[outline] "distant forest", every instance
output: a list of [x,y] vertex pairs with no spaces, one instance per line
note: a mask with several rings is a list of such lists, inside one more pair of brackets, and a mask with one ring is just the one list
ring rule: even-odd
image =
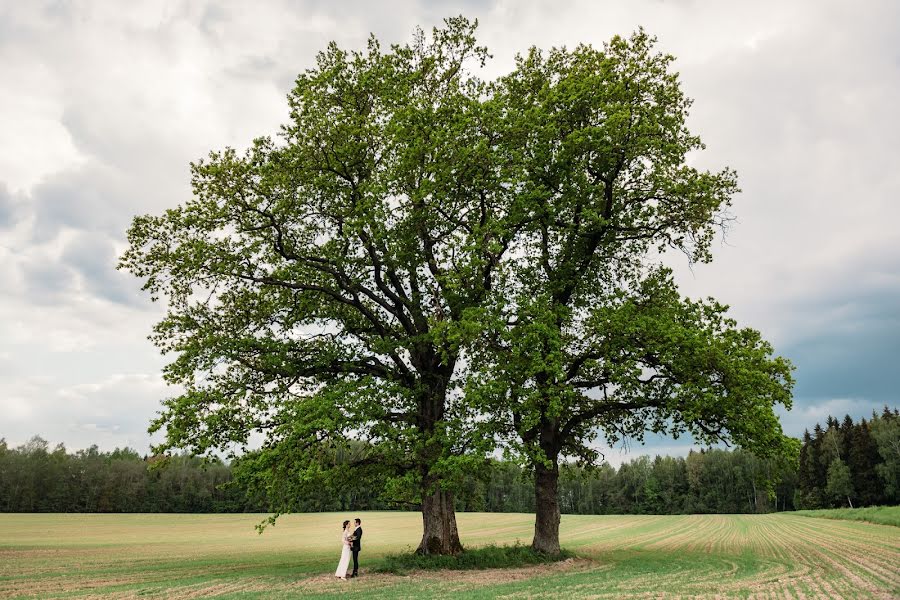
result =
[[[900,414],[885,407],[883,413],[855,423],[848,415],[840,422],[832,417],[803,436],[798,466],[782,467],[741,450],[710,449],[691,453],[686,457],[639,457],[616,469],[606,463],[596,468],[562,465],[559,489],[561,512],[576,514],[634,514],[743,513],[900,503]],[[165,512],[200,513],[269,512],[272,504],[264,491],[246,488],[239,476],[240,458],[233,465],[183,455],[169,457],[155,468],[148,468],[162,458],[142,456],[130,448],[101,453],[96,446],[70,454],[61,444],[51,449],[47,441],[37,437],[14,449],[0,439],[0,512]],[[457,510],[497,512],[534,512],[534,488],[526,473],[515,463],[491,460],[483,477],[470,477],[457,496]],[[371,481],[349,482],[340,491],[325,487],[294,499],[293,512],[402,509],[410,506],[393,503]]]

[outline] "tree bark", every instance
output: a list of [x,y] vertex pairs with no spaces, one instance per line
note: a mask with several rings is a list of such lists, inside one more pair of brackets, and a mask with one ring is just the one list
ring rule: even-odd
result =
[[460,553],[463,549],[459,537],[455,516],[454,497],[452,493],[441,488],[439,477],[432,474],[431,470],[445,450],[444,445],[446,441],[439,436],[435,437],[435,424],[442,422],[444,418],[447,385],[452,374],[455,359],[442,364],[440,356],[433,352],[427,352],[413,359],[415,364],[424,366],[420,371],[431,374],[425,380],[425,391],[419,400],[419,413],[418,417],[419,431],[425,441],[424,448],[418,458],[420,462],[423,532],[422,539],[416,553],[421,554],[434,554],[451,555]]
[[535,489],[536,509],[535,530],[532,548],[536,551],[551,554],[560,554],[559,536],[560,514],[558,495],[558,487],[559,471],[558,466],[554,457],[552,468],[548,468],[542,463],[536,463],[535,468]]
[[460,541],[455,516],[453,493],[438,489],[428,495],[424,496],[422,505],[423,535],[421,542],[415,553],[420,554],[440,554],[444,555],[461,553],[463,549]]

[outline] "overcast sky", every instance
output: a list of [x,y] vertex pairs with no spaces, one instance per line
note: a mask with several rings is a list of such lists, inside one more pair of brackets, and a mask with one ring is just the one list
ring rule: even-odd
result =
[[[782,417],[786,432],[796,435],[831,414],[864,417],[884,405],[899,406],[900,331],[900,2],[564,1],[362,1],[232,2],[172,1],[86,2],[0,0],[0,436],[16,446],[35,434],[74,450],[95,443],[104,449],[127,445],[144,452],[148,447],[147,425],[168,392],[159,375],[163,360],[146,337],[161,311],[139,291],[139,282],[113,268],[132,216],[178,205],[190,195],[188,162],[224,146],[245,147],[254,136],[274,133],[287,116],[285,96],[295,77],[331,39],[348,48],[361,48],[370,31],[386,42],[406,41],[417,24],[427,29],[460,12],[480,21],[480,39],[494,54],[487,75],[507,72],[516,53],[533,46],[595,44],[642,26],[658,37],[662,49],[675,55],[686,93],[695,99],[689,123],[709,147],[698,161],[709,168],[734,167],[743,191],[733,203],[737,220],[725,240],[716,242],[713,264],[677,269],[683,292],[694,297],[711,295],[731,305],[735,318],[758,329],[797,366],[794,410]],[[655,439],[646,446],[606,452],[614,465],[639,453],[685,453],[688,442]]]

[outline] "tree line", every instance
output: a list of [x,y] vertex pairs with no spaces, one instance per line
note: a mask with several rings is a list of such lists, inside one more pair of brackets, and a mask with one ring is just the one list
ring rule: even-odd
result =
[[[684,457],[640,456],[615,468],[606,463],[592,469],[565,462],[560,468],[559,503],[562,514],[634,514],[757,513],[801,509],[900,503],[900,413],[885,407],[882,413],[856,422],[847,415],[841,422],[829,415],[824,428],[818,424],[803,436],[799,464],[789,465],[742,450],[704,449]],[[129,448],[102,452],[95,446],[69,454],[62,444],[52,448],[44,438],[36,437],[14,449],[0,439],[0,512],[179,512],[202,513],[268,512],[278,508],[292,512],[408,509],[414,506],[392,497],[393,489],[378,477],[339,477],[332,484],[308,487],[292,498],[278,498],[279,488],[253,483],[263,451],[251,452],[230,462],[187,455],[148,458]],[[455,498],[455,510],[493,512],[535,512],[532,474],[514,461],[491,460],[464,479]],[[368,450],[364,444],[358,443],[319,455],[323,472],[334,472],[353,464]]]
[[[761,513],[793,509],[793,497],[796,473],[781,470],[774,461],[760,458],[743,450],[710,449],[690,452],[687,457],[641,456],[623,464],[617,469],[606,463],[597,468],[585,468],[571,464],[562,465],[558,490],[560,509],[563,514],[630,514]],[[481,504],[466,503],[464,509],[494,512],[534,512],[533,485],[516,464],[498,462],[481,492],[470,497]]]
[[70,454],[62,444],[51,448],[46,440],[36,436],[20,447],[10,448],[4,440],[0,440],[0,512],[170,512],[174,513],[237,512],[263,506],[247,499],[243,491],[226,485],[231,479],[231,467],[220,461],[206,461],[198,457],[183,455],[168,457],[164,468],[150,469],[161,458],[145,457],[128,448],[101,453],[96,445]]
[[881,415],[873,413],[871,420],[862,419],[856,424],[848,414],[841,422],[829,415],[824,428],[817,422],[811,435],[808,430],[804,432],[799,458],[796,504],[798,508],[808,509],[900,503],[900,420],[898,410],[885,407]]
[[[270,512],[276,505],[292,512],[409,509],[411,504],[392,500],[389,487],[354,477],[341,484],[307,489],[305,493],[287,501],[269,497],[265,489],[250,485],[245,476],[256,452],[228,463],[186,455],[149,457],[127,448],[102,453],[96,446],[70,453],[61,444],[51,448],[47,441],[37,436],[17,448],[10,448],[0,440],[0,512],[150,512],[201,513]],[[616,468],[606,463],[595,469],[564,463],[560,475],[560,509],[565,514],[652,514],[760,512],[790,509],[795,473],[783,474],[770,497],[765,480],[772,475],[773,464],[744,451],[711,450],[690,453],[687,457],[639,457]],[[527,470],[512,461],[491,460],[464,481],[455,499],[455,510],[494,512],[535,512],[534,486]],[[348,457],[331,452],[332,468],[338,463],[348,464]]]

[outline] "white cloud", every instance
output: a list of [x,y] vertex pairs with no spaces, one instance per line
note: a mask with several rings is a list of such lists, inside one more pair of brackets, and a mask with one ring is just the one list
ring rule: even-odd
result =
[[36,377],[24,378],[13,384],[0,387],[0,391],[6,399],[3,406],[9,409],[3,415],[4,433],[9,445],[20,445],[33,435],[40,435],[53,443],[63,441],[71,448],[80,448],[95,444],[107,449],[128,446],[143,452],[148,450],[151,439],[146,431],[149,423],[159,409],[160,401],[174,392],[156,375],[144,374],[112,374],[100,381],[62,385],[57,377]]
[[[900,171],[896,170],[900,96],[900,6],[887,0],[860,6],[842,2],[582,1],[413,2],[292,2],[228,3],[185,1],[166,2],[96,3],[14,2],[0,4],[0,112],[0,311],[0,436],[37,434],[69,445],[139,443],[164,389],[157,387],[161,359],[145,338],[160,313],[138,290],[138,283],[111,268],[132,215],[176,206],[189,195],[188,162],[229,145],[242,148],[255,136],[274,133],[288,113],[284,97],[294,78],[332,38],[345,47],[361,48],[371,30],[386,42],[406,40],[416,24],[428,28],[459,12],[480,19],[480,37],[495,56],[487,71],[494,76],[511,67],[515,53],[534,46],[595,44],[642,26],[659,37],[661,48],[676,55],[685,91],[695,99],[690,123],[710,147],[695,160],[711,168],[736,167],[743,192],[734,203],[738,221],[711,264],[677,271],[684,291],[692,296],[711,295],[731,304],[739,321],[755,326],[798,363],[798,408],[785,423],[817,418],[820,410],[868,410],[866,402],[883,402],[891,374],[878,362],[896,346],[886,335],[896,330],[898,315],[889,305],[900,286],[900,240],[894,230],[900,216]],[[647,452],[685,453],[684,446],[654,439]],[[858,404],[822,404],[835,397],[858,398]]]
[[789,413],[785,411],[778,411],[784,429],[786,433],[795,437],[802,437],[804,430],[812,431],[816,424],[825,427],[829,415],[841,421],[845,415],[850,415],[856,423],[861,419],[870,419],[873,412],[880,414],[884,404],[865,398],[831,398],[812,400],[797,407]]
[[72,142],[70,134],[61,122],[64,98],[59,81],[50,67],[45,64],[35,63],[27,54],[27,48],[4,49],[4,59],[0,64],[0,77],[5,83],[0,89],[0,131],[4,131],[4,140],[6,144],[13,142],[16,146],[0,153],[0,173],[4,174],[5,183],[14,190],[23,190],[31,187],[43,177],[62,168],[75,167],[84,161]]
[[693,442],[689,436],[677,440],[673,440],[656,436],[648,436],[647,443],[637,443],[633,441],[618,444],[612,447],[607,444],[599,442],[592,447],[601,453],[601,460],[616,468],[620,467],[624,463],[628,463],[642,456],[653,458],[657,456],[678,456],[685,457],[692,451],[699,451],[701,446]]

